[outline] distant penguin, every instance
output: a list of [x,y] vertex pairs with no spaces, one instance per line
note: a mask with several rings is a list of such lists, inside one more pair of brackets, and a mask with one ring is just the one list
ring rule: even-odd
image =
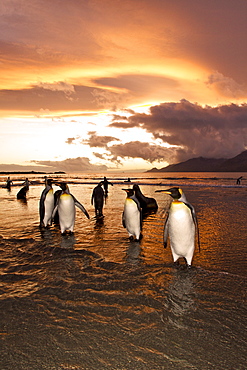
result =
[[28,192],[29,188],[26,186],[25,186],[21,188],[17,194],[17,199],[24,200],[26,200],[26,193]]
[[46,179],[45,184],[45,189],[42,191],[39,203],[40,223],[40,227],[46,227],[51,225],[52,223],[52,215],[54,208],[54,197],[52,185],[52,179]]
[[11,185],[13,185],[12,179],[11,181],[9,176],[6,181],[6,187],[9,192],[11,189]]
[[141,209],[140,204],[135,195],[133,189],[121,189],[127,191],[127,196],[125,200],[124,207],[124,209],[122,217],[122,222],[124,227],[126,228],[130,238],[133,239],[140,240],[141,236]]
[[139,202],[142,209],[143,214],[147,213],[156,212],[158,208],[158,205],[155,199],[153,198],[147,197],[143,195],[140,189],[139,185],[135,184],[134,183],[133,188],[135,195]]
[[26,178],[22,185],[26,187],[28,191],[29,189],[29,185],[33,183],[32,182],[28,180],[30,179]]
[[58,209],[58,211],[60,228],[62,234],[64,234],[67,230],[71,233],[73,233],[75,221],[75,217],[76,213],[75,206],[76,206],[81,209],[88,219],[90,218],[88,213],[84,207],[70,192],[67,184],[65,183],[61,183],[59,184],[55,184],[61,187],[62,191],[58,196],[57,202],[54,209],[52,217],[54,217],[55,214]]
[[108,194],[108,185],[111,184],[109,185],[113,186],[113,183],[109,182],[105,176],[102,182],[103,188],[104,186],[105,195],[107,198]]
[[179,258],[182,257],[184,258],[189,268],[191,265],[195,247],[195,236],[197,231],[199,251],[200,250],[200,246],[198,226],[195,211],[193,206],[187,201],[182,189],[175,187],[165,190],[156,190],[156,192],[160,192],[168,194],[173,198],[165,223],[164,232],[164,246],[166,249],[168,236],[169,235],[171,249],[174,263],[179,263]]
[[100,182],[93,190],[92,196],[91,198],[91,202],[92,206],[94,204],[95,209],[95,213],[96,217],[102,217],[103,215],[104,196],[104,191],[102,188],[102,186],[103,182]]

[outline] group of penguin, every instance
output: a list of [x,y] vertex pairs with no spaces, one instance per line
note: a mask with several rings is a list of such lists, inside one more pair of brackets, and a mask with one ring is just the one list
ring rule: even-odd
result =
[[[156,190],[156,192],[160,192],[168,194],[172,197],[172,201],[169,210],[166,214],[164,229],[164,247],[167,248],[168,235],[174,264],[179,264],[179,259],[184,258],[187,266],[191,267],[193,257],[195,248],[196,236],[197,236],[199,251],[200,247],[198,224],[194,208],[187,200],[182,190],[177,187],[164,190]],[[85,215],[89,220],[90,216],[84,206],[70,193],[68,185],[63,182],[54,184],[62,188],[53,194],[52,179],[45,179],[45,188],[42,192],[39,203],[40,219],[40,227],[46,227],[50,226],[57,216],[59,221],[61,233],[65,234],[66,232],[73,233],[75,221],[76,205]],[[156,200],[143,195],[138,185],[134,183],[133,188],[123,189],[127,194],[124,204],[124,209],[122,215],[122,224],[126,229],[130,239],[139,241],[141,239],[142,221],[147,214],[157,211],[158,207]],[[93,190],[91,201],[92,205],[94,204],[96,218],[103,217],[103,208],[105,193],[102,188],[103,182],[100,182]]]

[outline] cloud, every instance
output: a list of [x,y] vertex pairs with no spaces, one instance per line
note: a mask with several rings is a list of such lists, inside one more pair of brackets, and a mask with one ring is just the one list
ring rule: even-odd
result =
[[77,138],[73,137],[71,138],[67,138],[67,140],[65,142],[70,145],[73,144],[74,144],[74,143],[76,139]]
[[173,90],[179,87],[178,80],[162,76],[138,74],[127,74],[123,75],[119,75],[115,77],[106,77],[93,80],[99,86],[106,87],[117,88],[133,96],[131,97],[138,96],[138,98],[148,96],[151,100],[156,98],[162,94],[162,91],[165,95],[169,91]]
[[28,165],[10,164],[0,164],[0,172],[23,172],[28,171],[28,172],[32,171],[41,172],[52,172],[50,168],[48,167],[42,166]]
[[107,170],[107,166],[103,165],[97,165],[91,164],[88,158],[84,157],[79,157],[75,158],[69,158],[65,160],[61,161],[39,161],[33,160],[32,162],[40,166],[46,166],[44,167],[51,169],[48,171],[52,172],[59,171],[63,171],[67,173],[72,172],[76,172],[105,171]]
[[[41,110],[51,113],[55,111],[65,112],[66,111],[83,111],[92,110],[97,111],[100,107],[109,108],[113,106],[113,102],[119,99],[115,97],[119,94],[105,92],[103,90],[86,86],[72,85],[67,84],[61,81],[61,82],[55,84],[41,83],[32,87],[18,90],[0,90],[0,110],[21,111],[27,112],[25,111],[35,112],[39,114]],[[96,94],[103,96],[107,95],[108,99],[101,99],[100,101],[96,99]]]
[[113,157],[113,160],[116,160],[120,158],[140,158],[146,161],[151,163],[155,161],[161,162],[166,161],[170,158],[173,152],[170,148],[166,148],[158,145],[152,144],[145,142],[136,141],[132,141],[124,144],[114,145],[110,146],[108,149]]
[[[119,115],[116,114],[112,116],[112,120],[110,124],[109,123],[109,127],[112,127],[126,129],[135,127],[135,123],[133,123],[129,121],[127,116]],[[134,114],[135,114],[135,112],[133,110],[129,113]]]
[[[168,144],[179,147],[171,149],[173,154],[172,158],[173,162],[184,160],[193,157],[203,156],[204,157],[231,157],[238,154],[246,148],[247,144],[247,104],[239,105],[233,104],[214,107],[208,106],[204,107],[198,104],[193,104],[186,100],[182,100],[178,103],[165,103],[150,107],[150,114],[144,114],[136,113],[128,118],[129,122],[133,125],[141,127],[148,132],[152,133],[155,139],[159,139]],[[154,160],[156,156],[159,160],[159,156],[153,152],[147,158]],[[116,148],[116,150],[121,150],[121,148]]]
[[93,89],[91,93],[93,97],[93,103],[95,103],[97,107],[111,108],[113,110],[117,109],[118,106],[122,106],[121,105],[123,101],[123,97],[121,94],[112,92],[107,90],[99,89],[95,89],[97,88]]
[[81,140],[81,143],[84,144],[91,146],[89,147],[94,147],[107,148],[107,146],[110,142],[115,141],[121,141],[118,138],[110,136],[98,136],[96,132],[97,131],[91,131],[89,132],[88,133],[89,137],[90,138]]
[[42,82],[36,85],[33,86],[35,87],[42,88],[42,89],[54,91],[62,91],[68,97],[75,92],[74,86],[65,82],[61,81],[57,82],[51,83],[42,83]]
[[218,72],[213,72],[208,78],[207,85],[214,88],[214,89],[222,95],[231,98],[237,99],[247,97],[247,86],[241,85],[239,84],[231,78],[223,76],[224,75]]

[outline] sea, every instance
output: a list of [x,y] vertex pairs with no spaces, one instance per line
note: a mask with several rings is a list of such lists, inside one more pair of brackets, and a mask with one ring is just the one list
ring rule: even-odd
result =
[[[0,341],[0,370],[207,370],[247,370],[246,292],[247,272],[247,173],[148,173],[146,172],[98,173],[46,174],[55,180],[67,182],[70,191],[89,213],[90,220],[77,207],[75,227],[73,235],[61,235],[59,225],[53,225],[48,229],[39,229],[39,200],[44,187],[44,174],[9,174],[13,183],[10,192],[4,186],[8,175],[0,175]],[[164,249],[163,242],[164,219],[171,202],[171,196],[154,191],[169,188],[174,186],[181,187],[190,203],[194,206],[198,219],[201,247],[196,246],[191,269],[187,269],[182,259],[179,267],[174,267],[170,247]],[[148,197],[155,197],[159,210],[144,217],[140,242],[129,240],[127,231],[122,224],[122,215],[126,193],[123,189],[132,188],[133,184],[138,184],[143,194]],[[91,200],[92,191],[105,175],[110,183],[103,211],[104,217],[97,220]],[[26,201],[17,199],[17,194],[27,176],[31,182]],[[243,175],[242,184],[236,185],[236,179]],[[60,188],[54,184],[54,191]]]

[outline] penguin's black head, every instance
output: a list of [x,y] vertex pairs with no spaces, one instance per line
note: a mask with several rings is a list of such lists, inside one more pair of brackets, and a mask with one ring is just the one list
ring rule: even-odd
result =
[[140,188],[138,184],[134,184],[133,186],[133,190],[136,192],[140,192]]
[[183,193],[181,188],[177,187],[174,187],[169,189],[163,190],[157,190],[154,192],[163,192],[161,193],[169,194],[173,199],[177,200],[181,198]]
[[49,179],[46,180],[47,185],[52,186],[53,180],[49,178]]
[[57,185],[64,191],[66,191],[68,188],[67,183],[63,182],[59,182],[61,183],[54,183]]
[[132,189],[121,189],[125,191],[126,191],[127,195],[127,197],[133,196],[134,194],[134,190]]

